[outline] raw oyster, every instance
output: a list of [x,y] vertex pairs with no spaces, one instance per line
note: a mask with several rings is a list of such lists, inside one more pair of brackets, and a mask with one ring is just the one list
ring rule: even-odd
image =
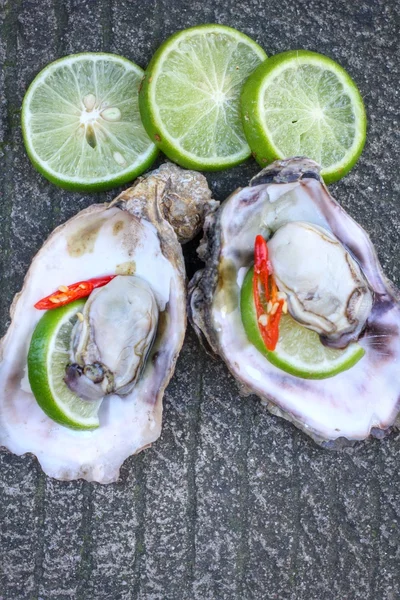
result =
[[[400,309],[398,293],[384,276],[372,244],[367,234],[340,206],[330,195],[319,175],[319,165],[308,159],[300,157],[273,163],[253,179],[248,187],[236,191],[213,213],[206,218],[204,239],[198,253],[206,263],[205,268],[196,274],[190,284],[189,315],[198,334],[214,353],[221,356],[244,391],[256,393],[271,412],[290,420],[319,443],[328,447],[339,447],[351,440],[362,440],[371,434],[382,437],[395,425],[399,408],[400,384],[398,369],[400,358]],[[268,240],[277,231],[293,222],[311,224],[314,228],[322,228],[328,237],[339,240],[356,266],[357,288],[362,287],[366,304],[361,306],[361,317],[351,337],[362,332],[359,341],[366,354],[355,366],[328,379],[316,380],[301,379],[282,371],[269,362],[248,340],[242,324],[239,303],[241,286],[246,272],[253,263],[254,239],[258,233]],[[314,265],[318,256],[309,256]]]
[[159,310],[152,289],[145,279],[134,276],[118,276],[105,286],[93,291],[84,305],[81,320],[77,320],[73,334],[72,363],[68,366],[65,381],[69,388],[81,398],[89,400],[98,400],[108,394],[115,393],[126,395],[133,389],[143,369],[156,334],[159,315]]
[[[52,477],[67,480],[81,478],[106,483],[117,480],[121,464],[129,456],[148,446],[158,438],[161,432],[162,402],[163,393],[172,375],[185,333],[186,319],[185,271],[181,247],[174,229],[164,217],[163,202],[168,193],[176,193],[191,174],[174,166],[163,167],[166,182],[160,180],[158,173],[140,178],[134,186],[120,194],[112,204],[91,205],[55,230],[32,261],[21,291],[15,298],[11,310],[12,322],[0,345],[0,444],[19,455],[30,452],[37,456],[45,472]],[[126,378],[123,373],[118,384],[127,395],[111,394],[105,397],[99,411],[100,427],[92,431],[75,431],[57,424],[44,414],[32,394],[27,377],[27,355],[33,330],[43,313],[33,308],[36,302],[62,285],[110,274],[133,276],[136,283],[140,278],[150,290],[157,306],[148,297],[148,305],[158,322],[154,339],[154,324],[147,323],[145,346],[140,351],[151,350],[145,362],[139,361],[139,370],[133,376],[135,385],[130,392],[135,365],[129,365],[130,375]],[[196,222],[202,218],[210,200],[209,189],[203,184],[203,205],[197,189],[198,201],[192,203],[192,212],[197,214]],[[198,181],[198,174],[192,174],[193,181]],[[190,189],[187,194],[190,201]]]
[[322,341],[331,346],[344,349],[352,340],[357,340],[371,311],[372,303],[372,293],[357,263],[329,230],[312,224],[300,221],[287,223],[279,228],[269,241],[270,258],[276,282],[280,290],[286,293],[289,311],[295,319],[321,335]]

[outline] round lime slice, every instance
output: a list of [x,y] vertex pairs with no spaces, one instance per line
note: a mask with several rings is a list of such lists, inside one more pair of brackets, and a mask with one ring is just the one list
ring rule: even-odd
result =
[[360,360],[365,353],[364,349],[357,343],[351,343],[344,351],[326,347],[322,344],[317,333],[301,325],[288,314],[281,316],[278,342],[275,351],[268,351],[264,343],[259,330],[253,296],[253,268],[247,272],[241,291],[241,312],[242,320],[248,339],[270,362],[284,371],[301,378],[312,379],[321,379],[331,377],[350,368]]
[[262,48],[247,36],[229,27],[211,24],[187,29],[174,34],[157,50],[146,71],[139,97],[140,110],[144,125],[150,137],[171,160],[186,168],[206,170],[218,170],[238,164],[250,156],[250,150],[243,131],[240,116],[240,94],[244,81],[267,56]]
[[67,189],[94,191],[112,188],[132,180],[150,166],[157,154],[157,148],[150,140],[141,122],[138,105],[138,90],[144,71],[131,61],[113,54],[97,53],[83,53],[65,57],[50,64],[39,73],[30,86],[24,98],[22,108],[22,129],[26,150],[34,166],[50,181]]
[[70,347],[72,330],[77,318],[77,312],[81,310],[85,302],[84,300],[79,300],[62,307],[47,311],[38,323],[33,334],[28,355],[28,376],[32,391],[40,407],[54,421],[67,427],[81,430],[98,428],[99,422],[97,414],[101,401],[86,401],[81,399],[70,390],[64,382],[65,369],[70,360],[69,351]]
[[258,163],[263,166],[277,159],[295,156],[306,156],[318,162],[322,168],[321,174],[327,184],[341,178],[352,168],[362,152],[366,137],[366,115],[361,95],[354,82],[343,68],[328,57],[310,51],[300,50],[285,52],[269,58],[251,75],[244,86],[241,98],[242,119],[247,140]]

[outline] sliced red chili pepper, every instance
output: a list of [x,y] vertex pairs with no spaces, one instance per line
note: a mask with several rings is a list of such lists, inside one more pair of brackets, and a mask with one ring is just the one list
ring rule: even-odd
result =
[[116,275],[110,275],[78,282],[67,286],[60,286],[56,292],[42,299],[35,304],[34,307],[40,310],[50,310],[70,303],[75,300],[89,296],[94,289],[105,285],[111,281]]
[[[284,299],[277,299],[278,290],[275,280],[272,274],[272,268],[269,260],[267,243],[261,235],[257,235],[255,240],[254,255],[253,293],[257,316],[259,330],[267,349],[271,351],[275,350],[279,336],[279,324],[283,309]],[[262,299],[260,291],[260,286],[263,291],[264,299]]]
[[264,239],[261,235],[256,236],[254,254],[255,257],[254,272],[259,275],[264,286],[265,290],[266,299],[269,300],[269,292],[268,279],[272,271],[268,256],[268,248],[266,243]]

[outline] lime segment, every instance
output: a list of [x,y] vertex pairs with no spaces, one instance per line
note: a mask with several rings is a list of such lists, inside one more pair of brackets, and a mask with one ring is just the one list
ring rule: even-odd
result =
[[82,309],[85,301],[78,300],[63,307],[47,311],[38,323],[33,334],[28,355],[28,376],[32,391],[39,405],[46,414],[56,422],[67,427],[80,430],[97,428],[99,423],[97,414],[101,401],[85,401],[70,391],[64,382],[65,369],[70,360],[69,351],[70,347],[72,330],[77,318],[77,312]]
[[246,141],[240,118],[240,94],[244,81],[267,56],[262,48],[247,36],[231,28],[219,25],[205,25],[178,32],[166,41],[155,54],[147,69],[140,94],[140,109],[144,125],[151,138],[169,158],[184,167],[207,170],[221,169],[240,163],[250,155],[250,149]]
[[268,351],[259,332],[255,307],[253,297],[253,269],[250,269],[246,275],[241,290],[241,312],[242,320],[248,339],[270,362],[284,371],[296,376],[308,379],[321,379],[331,377],[351,367],[361,359],[365,352],[363,348],[357,343],[352,343],[344,351],[326,347],[322,344],[317,333],[301,325],[288,314],[281,316],[278,345],[274,351]]
[[362,98],[354,82],[343,68],[331,59],[313,52],[301,50],[282,53],[270,58],[251,75],[244,86],[241,99],[243,124],[247,139],[257,161],[263,166],[276,159],[294,156],[307,156],[322,165],[321,173],[327,183],[338,180],[350,170],[360,155],[366,139],[366,117]]
[[131,180],[144,171],[155,159],[157,152],[156,146],[152,143],[142,125],[138,105],[138,90],[143,73],[142,69],[130,61],[116,55],[101,53],[85,53],[66,57],[52,63],[40,72],[30,86],[24,98],[22,110],[22,126],[25,145],[29,156],[37,169],[52,182],[69,189],[84,190],[100,190],[117,186]]

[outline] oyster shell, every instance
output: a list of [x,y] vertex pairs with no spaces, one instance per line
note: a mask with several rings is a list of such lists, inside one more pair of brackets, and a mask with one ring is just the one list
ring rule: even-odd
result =
[[[330,195],[319,175],[319,166],[311,160],[299,157],[273,163],[253,179],[248,187],[236,191],[213,213],[206,217],[205,235],[198,252],[206,264],[204,269],[196,273],[189,287],[189,316],[198,334],[212,352],[222,357],[243,390],[257,394],[270,411],[291,421],[319,443],[328,447],[339,447],[348,440],[361,440],[371,435],[384,436],[396,422],[399,409],[400,385],[398,366],[400,359],[400,309],[398,293],[384,276],[372,244],[367,234],[340,206]],[[322,229],[339,241],[359,267],[360,286],[365,290],[365,281],[372,294],[362,310],[368,313],[366,323],[364,314],[355,330],[358,334],[364,328],[359,342],[365,350],[365,355],[355,366],[328,379],[318,380],[301,379],[282,371],[269,362],[248,340],[242,324],[239,304],[241,284],[248,269],[253,263],[254,236],[261,234],[268,240],[276,231],[293,222],[303,222]]]
[[[163,201],[171,191],[182,190],[182,181],[190,180],[191,174],[176,167],[168,165],[162,169],[167,181],[160,181],[158,173],[140,178],[133,187],[125,191],[110,205],[93,205],[79,213],[54,231],[34,258],[26,276],[22,290],[15,298],[11,310],[11,324],[0,345],[0,444],[19,455],[30,452],[37,456],[45,473],[55,478],[67,480],[81,478],[106,483],[117,480],[121,464],[129,456],[148,446],[158,438],[161,432],[162,402],[163,393],[172,375],[184,337],[186,325],[185,271],[181,247],[174,229],[165,218]],[[27,375],[27,356],[31,336],[42,313],[33,307],[37,300],[53,292],[58,286],[113,273],[134,276],[135,281],[145,281],[157,306],[148,298],[153,316],[158,313],[158,323],[153,344],[154,323],[147,323],[145,351],[150,350],[146,361],[139,361],[140,377],[136,377],[134,364],[123,371],[119,384],[126,396],[111,394],[104,399],[99,412],[100,427],[93,431],[75,431],[57,424],[44,414],[31,392]],[[210,194],[203,181],[202,195],[197,188],[197,200],[191,204],[194,221],[201,220],[210,200]],[[198,181],[197,173],[192,175],[192,181]],[[118,277],[110,283],[118,286]],[[129,392],[133,379],[135,384]]]
[[[193,239],[200,231],[207,213],[219,206],[219,202],[212,200],[206,179],[201,173],[183,169],[172,163],[166,162],[151,173],[151,185],[157,188],[158,197],[163,199],[160,205],[161,214],[173,227],[180,243],[184,244]],[[149,184],[148,177],[138,179],[137,185]]]

